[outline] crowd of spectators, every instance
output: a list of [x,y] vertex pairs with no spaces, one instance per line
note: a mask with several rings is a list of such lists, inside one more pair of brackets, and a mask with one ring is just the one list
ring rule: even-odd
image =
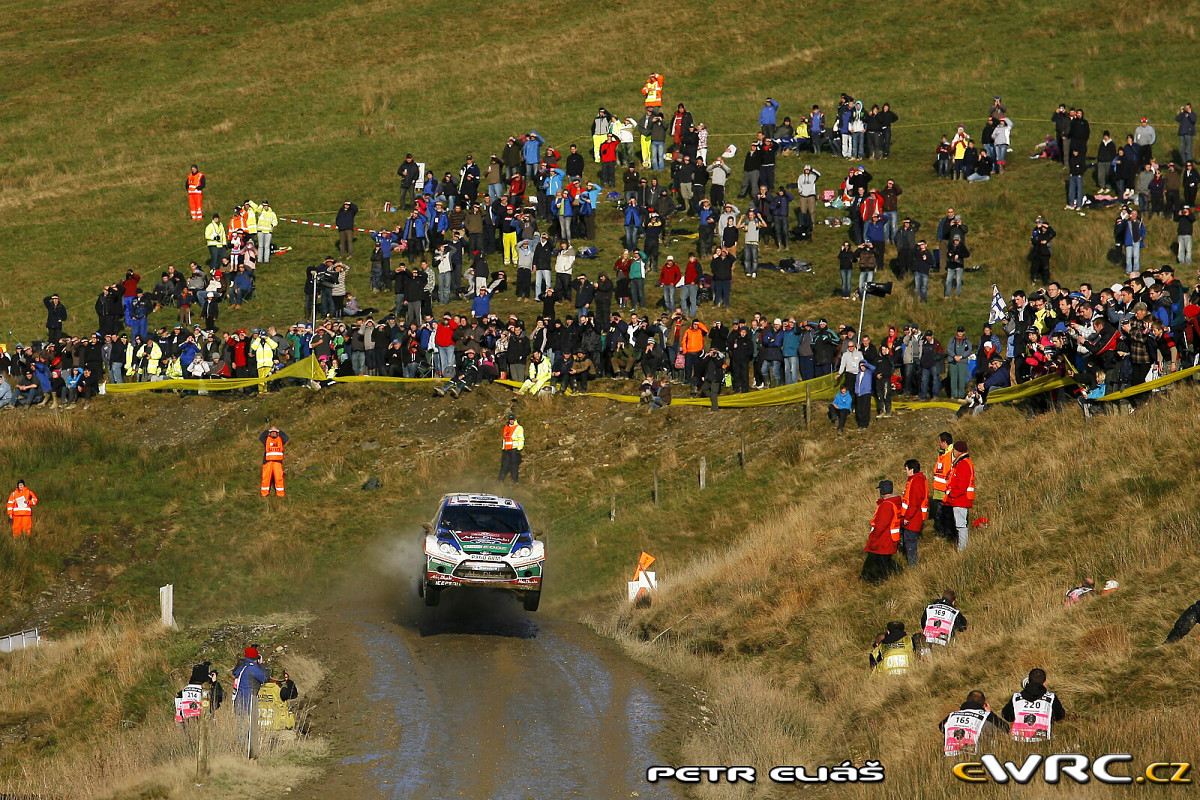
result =
[[[289,327],[218,331],[221,303],[237,308],[255,298],[256,243],[230,220],[230,252],[217,248],[207,271],[194,262],[181,271],[171,266],[146,293],[135,271],[99,291],[95,333],[81,337],[64,335],[69,313],[56,295],[45,299],[47,339],[0,355],[11,381],[0,384],[0,406],[45,406],[91,399],[105,383],[205,377],[266,378],[289,363],[313,355],[329,375],[456,378],[465,390],[479,380],[510,378],[532,391],[585,391],[594,378],[643,380],[642,394],[659,398],[663,376],[715,399],[724,389],[736,394],[837,373],[845,386],[829,411],[841,428],[852,410],[860,428],[874,415],[890,416],[892,397],[951,398],[982,411],[989,390],[1054,373],[1080,376],[1091,399],[1195,362],[1199,333],[1196,290],[1187,291],[1170,268],[1141,270],[1145,231],[1136,208],[1121,213],[1114,234],[1126,254],[1126,281],[1094,292],[1088,283],[1071,292],[1049,277],[1053,230],[1040,216],[1030,237],[1031,278],[1041,289],[1014,293],[1007,314],[974,331],[935,332],[907,324],[874,339],[847,324],[757,313],[725,321],[700,308],[729,309],[738,260],[742,280],[758,277],[760,247],[812,235],[818,201],[850,217],[849,236],[838,256],[842,297],[858,298],[885,269],[911,280],[915,297],[926,302],[931,273],[946,271],[942,299],[960,297],[971,254],[964,217],[950,207],[934,228],[935,248],[920,235],[921,223],[900,213],[901,187],[892,179],[879,186],[864,164],[852,165],[836,191],[819,191],[820,170],[805,164],[795,181],[776,185],[776,154],[803,149],[832,152],[851,160],[890,157],[894,112],[842,95],[829,125],[818,105],[794,124],[769,97],[759,114],[760,130],[745,151],[740,194],[725,198],[732,170],[721,156],[707,164],[707,131],[681,103],[669,120],[649,106],[640,122],[600,110],[592,124],[593,160],[601,165],[597,182],[584,179],[586,157],[574,143],[564,157],[534,130],[513,137],[481,167],[471,158],[440,181],[408,155],[398,170],[406,218],[391,230],[372,232],[369,280],[372,307],[363,307],[348,288],[356,206],[347,201],[338,215],[341,253],[305,270],[303,320]],[[948,171],[939,147],[938,174],[961,175],[963,159],[990,163],[988,175],[1006,164],[1012,120],[997,97],[985,123],[982,154],[967,156],[974,144],[961,128],[950,145]],[[596,209],[610,200],[620,206],[625,248],[607,270],[595,256]],[[1196,191],[1190,160],[1165,208],[1178,202],[1180,262],[1190,262],[1191,201]],[[1054,116],[1060,151],[1085,152],[1089,130],[1081,109]],[[686,217],[695,217],[694,251],[662,255],[669,237]],[[502,318],[491,309],[493,297],[510,292],[531,310]],[[1139,159],[1152,157],[1144,123],[1131,137]],[[165,308],[177,311],[176,324],[149,329],[149,317]],[[1190,118],[1186,106],[1180,112],[1181,138]]]

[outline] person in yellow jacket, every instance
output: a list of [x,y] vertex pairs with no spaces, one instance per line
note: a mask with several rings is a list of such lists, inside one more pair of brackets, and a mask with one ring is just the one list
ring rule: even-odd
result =
[[273,232],[278,223],[277,214],[271,208],[269,202],[264,200],[261,205],[247,200],[247,205],[256,218],[256,228],[253,232],[257,232],[258,254],[258,261],[262,264],[270,263],[271,247]]
[[509,413],[507,422],[502,431],[502,454],[498,481],[503,482],[507,474],[511,475],[514,484],[519,483],[519,470],[522,459],[522,452],[525,445],[525,438],[523,428],[517,421],[515,414]]
[[166,379],[171,380],[184,379],[182,364],[179,358],[170,358],[167,363],[166,374]]
[[18,480],[16,488],[9,496],[7,502],[7,513],[13,524],[13,536],[18,537],[22,535],[31,536],[31,527],[32,507],[37,505],[38,499],[36,495],[26,487],[24,480]]
[[140,346],[138,353],[139,360],[145,364],[145,374],[150,382],[162,380],[161,367],[163,352],[157,341],[151,339]]
[[123,378],[124,382],[138,382],[138,364],[137,353],[139,346],[135,341],[130,341],[126,340],[123,365]]
[[[258,377],[262,379],[270,375],[278,345],[274,340],[264,335],[260,332],[256,332],[251,340],[250,350],[255,359]],[[258,387],[259,394],[266,390],[265,383],[260,383]]]
[[529,375],[518,390],[518,394],[538,395],[549,383],[552,377],[552,366],[549,359],[545,358],[540,351],[534,351],[531,355],[531,361]]
[[221,223],[219,214],[213,214],[211,222],[207,225],[204,233],[210,256],[209,265],[210,271],[217,270],[220,266],[228,240],[225,230]]

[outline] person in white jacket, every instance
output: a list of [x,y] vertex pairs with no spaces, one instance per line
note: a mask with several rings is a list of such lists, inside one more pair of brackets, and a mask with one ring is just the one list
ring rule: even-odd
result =
[[573,277],[573,267],[576,256],[576,250],[565,241],[560,241],[560,250],[556,253],[554,266],[555,278],[555,292],[562,297],[570,298],[570,289]]
[[1012,121],[1002,114],[997,120],[992,136],[995,152],[995,163],[996,171],[1002,173],[1006,164],[1007,153],[1011,144]]
[[808,214],[810,223],[815,219],[815,213],[817,190],[817,182],[822,174],[810,165],[806,164],[799,176],[796,184],[798,191],[798,214]]

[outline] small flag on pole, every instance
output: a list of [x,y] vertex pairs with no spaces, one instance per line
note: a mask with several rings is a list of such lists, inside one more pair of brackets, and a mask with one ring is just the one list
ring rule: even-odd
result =
[[646,571],[657,560],[653,556],[643,551],[639,558],[634,580],[636,581],[642,572]]
[[989,324],[994,324],[1004,319],[1006,306],[1005,302],[996,284],[993,284],[993,288],[991,306],[989,316]]

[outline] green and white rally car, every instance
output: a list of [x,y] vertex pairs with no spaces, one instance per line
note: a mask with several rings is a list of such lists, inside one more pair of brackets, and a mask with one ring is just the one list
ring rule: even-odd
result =
[[444,589],[456,587],[474,587],[508,590],[520,596],[526,611],[536,611],[539,605],[544,568],[545,543],[535,538],[523,508],[514,500],[487,494],[451,494],[443,497],[433,522],[425,523],[425,570],[418,589],[427,606],[436,606]]

